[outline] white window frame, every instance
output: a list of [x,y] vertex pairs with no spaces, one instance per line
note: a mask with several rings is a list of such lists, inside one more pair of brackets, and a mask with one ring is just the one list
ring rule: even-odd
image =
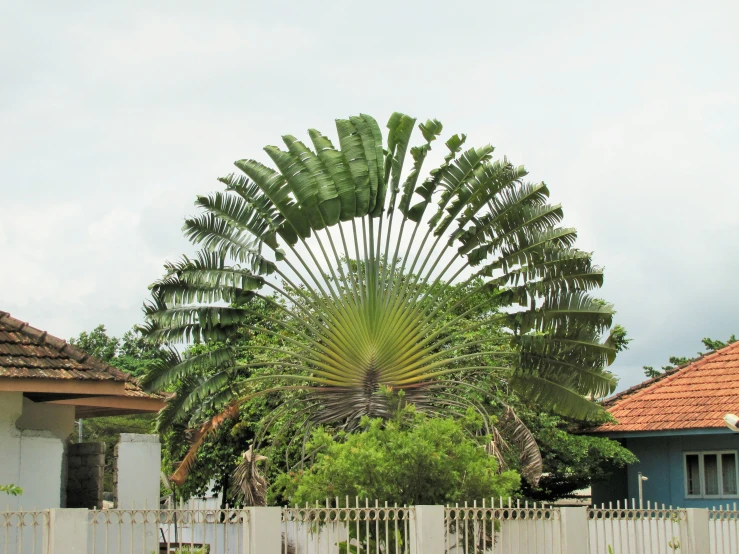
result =
[[[739,456],[736,450],[718,450],[716,451],[687,451],[683,453],[684,484],[685,490],[685,497],[692,499],[702,498],[709,499],[734,498],[739,498]],[[721,493],[717,495],[705,495],[704,455],[717,455],[718,489]],[[722,457],[725,453],[734,455],[735,463],[736,481],[738,485],[738,494],[723,494],[723,480]],[[700,494],[689,494],[687,459],[688,455],[694,455],[698,456],[699,467],[698,469]]]

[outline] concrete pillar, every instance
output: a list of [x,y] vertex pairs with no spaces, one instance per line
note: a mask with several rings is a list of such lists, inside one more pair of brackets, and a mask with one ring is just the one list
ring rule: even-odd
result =
[[[116,496],[118,509],[159,510],[161,459],[161,447],[158,435],[144,434],[131,434],[123,433],[116,448]],[[152,552],[157,550],[159,541],[157,527],[152,525],[144,525],[142,535],[135,534],[128,539],[132,542],[134,552]]]
[[562,552],[569,554],[589,554],[588,538],[589,537],[588,528],[587,507],[562,507],[560,512],[562,535]]
[[415,507],[415,525],[411,524],[411,535],[410,540],[411,552],[417,554],[445,554],[445,510],[444,506],[432,505],[420,505]]
[[282,508],[278,507],[251,507],[246,509],[249,515],[248,522],[244,522],[245,530],[245,535],[249,539],[244,541],[244,554],[281,554],[282,550],[282,524],[281,520]]
[[709,518],[709,509],[702,509],[690,508],[686,509],[687,523],[689,545],[687,550],[687,554],[699,554],[708,550],[710,543]]
[[119,443],[116,448],[116,496],[118,509],[159,509],[161,458],[161,448],[158,435],[136,434],[123,433]]
[[88,538],[88,509],[51,509],[49,515],[49,545],[48,552],[55,554],[87,554]]

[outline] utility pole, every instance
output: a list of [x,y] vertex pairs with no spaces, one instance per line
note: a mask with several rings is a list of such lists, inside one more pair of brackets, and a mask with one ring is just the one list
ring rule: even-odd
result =
[[81,418],[77,421],[78,427],[78,442],[80,443],[82,442],[83,434],[83,421]]
[[643,508],[643,482],[648,480],[648,478],[644,476],[643,476],[641,472],[638,472],[638,482],[639,504],[639,509],[642,510]]

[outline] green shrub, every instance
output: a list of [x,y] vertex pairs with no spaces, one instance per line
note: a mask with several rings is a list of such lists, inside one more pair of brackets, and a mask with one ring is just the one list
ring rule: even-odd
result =
[[412,505],[443,504],[510,495],[520,485],[520,476],[514,471],[499,472],[496,460],[483,449],[490,437],[474,435],[481,423],[470,410],[463,420],[427,417],[410,406],[399,411],[397,416],[391,420],[365,418],[360,422],[361,432],[333,435],[322,429],[315,430],[307,446],[307,452],[315,452],[315,461],[308,469],[282,474],[277,478],[270,491],[270,502],[296,504],[324,502],[326,498],[339,497],[341,503],[348,496],[353,503],[356,496],[364,503],[365,499]]

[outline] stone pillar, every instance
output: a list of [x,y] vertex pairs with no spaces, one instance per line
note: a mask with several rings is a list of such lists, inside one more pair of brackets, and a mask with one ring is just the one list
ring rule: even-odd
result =
[[562,535],[562,552],[569,554],[588,554],[589,550],[589,540],[587,507],[562,507],[560,511]]
[[116,449],[116,500],[118,509],[159,509],[161,458],[161,447],[158,435],[142,434],[131,434],[123,433]]
[[249,539],[244,541],[244,550],[243,554],[281,554],[282,550],[282,524],[281,520],[282,508],[278,507],[251,507],[246,509],[249,515],[248,522],[244,522],[245,535]]
[[49,537],[48,552],[55,554],[87,554],[88,528],[88,509],[51,509],[49,515]]
[[415,526],[411,522],[411,552],[422,554],[444,554],[445,550],[445,510],[444,506],[425,505],[415,506]]
[[69,444],[67,451],[67,473],[66,504],[67,508],[102,508],[103,494],[103,479],[105,460],[105,443],[95,442]]

